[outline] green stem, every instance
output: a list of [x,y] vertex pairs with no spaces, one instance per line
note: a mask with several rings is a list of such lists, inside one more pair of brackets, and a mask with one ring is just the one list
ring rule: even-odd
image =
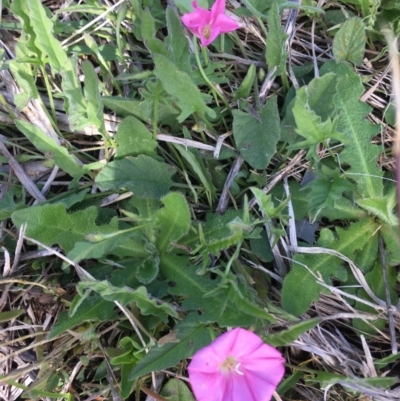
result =
[[55,110],[54,100],[52,94],[49,81],[48,76],[44,68],[41,67],[42,75],[44,79],[46,88],[48,94],[52,116],[55,123],[57,120]]
[[153,118],[153,139],[156,140],[157,140],[158,124],[158,107],[159,103],[158,99],[155,99],[154,103]]
[[201,46],[202,51],[203,55],[204,62],[206,69],[208,66],[209,61],[208,59],[207,48],[205,46]]
[[195,56],[198,67],[201,74],[203,78],[209,87],[215,97],[219,97],[226,107],[230,110],[230,107],[228,103],[222,94],[218,91],[217,91],[212,83],[208,78],[203,69],[201,63],[199,56],[198,48],[198,44],[196,38],[194,38],[194,42]]

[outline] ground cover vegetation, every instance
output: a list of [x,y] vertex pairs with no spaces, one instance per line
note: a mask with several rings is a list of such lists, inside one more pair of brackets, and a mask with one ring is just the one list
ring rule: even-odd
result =
[[[285,374],[273,397],[277,400],[400,400],[398,353],[399,313],[399,246],[394,152],[396,101],[392,77],[398,74],[397,36],[400,32],[400,2],[396,0],[342,0],[332,1],[228,0],[225,10],[217,10],[214,1],[162,0],[2,0],[0,31],[0,151],[1,173],[0,201],[2,277],[0,281],[0,395],[3,400],[195,400],[186,373],[191,358],[227,330],[239,327],[253,332],[280,352],[285,360]],[[197,8],[224,15],[217,21]],[[241,374],[240,365],[223,365]]]

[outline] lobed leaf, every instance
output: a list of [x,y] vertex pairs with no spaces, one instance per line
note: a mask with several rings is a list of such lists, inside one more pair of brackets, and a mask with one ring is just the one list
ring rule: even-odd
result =
[[110,224],[99,226],[95,223],[98,215],[98,210],[95,206],[69,214],[66,210],[66,206],[62,203],[52,205],[34,206],[14,212],[11,217],[14,223],[18,228],[25,223],[27,224],[26,235],[35,239],[49,246],[58,244],[67,252],[71,250],[78,241],[83,241],[86,234],[93,233],[101,233],[108,234],[118,230],[117,219],[112,219]]
[[131,302],[135,302],[143,315],[153,315],[158,317],[165,322],[167,321],[167,316],[171,316],[178,319],[178,313],[167,303],[158,304],[156,300],[150,298],[150,297],[145,286],[141,286],[134,290],[128,287],[118,287],[113,285],[108,281],[104,280],[102,281],[91,281],[79,282],[77,287],[78,293],[82,294],[87,289],[95,291],[104,299],[108,301],[115,302],[117,301],[123,305],[125,305]]

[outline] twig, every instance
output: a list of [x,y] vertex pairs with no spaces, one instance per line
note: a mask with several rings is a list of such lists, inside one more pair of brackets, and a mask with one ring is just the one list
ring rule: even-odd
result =
[[225,212],[228,205],[229,197],[229,190],[231,187],[236,176],[237,176],[244,161],[242,157],[239,155],[234,162],[228,175],[222,192],[216,209],[216,213],[222,214]]
[[21,183],[27,191],[31,195],[39,202],[44,202],[47,200],[44,196],[39,190],[29,176],[25,172],[24,170],[8,150],[3,141],[6,138],[2,135],[0,135],[0,149],[3,155],[8,158],[10,166]]
[[383,279],[384,284],[385,288],[385,293],[387,309],[388,321],[389,331],[391,342],[392,354],[396,354],[398,351],[393,313],[391,307],[391,298],[389,284],[388,274],[385,255],[385,251],[382,237],[383,236],[379,235],[379,251],[381,263]]

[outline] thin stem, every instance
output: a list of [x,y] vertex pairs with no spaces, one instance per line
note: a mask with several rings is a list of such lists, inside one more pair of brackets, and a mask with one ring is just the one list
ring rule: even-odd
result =
[[218,96],[222,101],[226,107],[230,110],[230,107],[228,103],[222,94],[218,91],[216,89],[205,73],[201,64],[200,57],[199,58],[198,44],[196,38],[194,38],[194,44],[195,56],[196,60],[200,73],[212,92],[214,96]]
[[206,68],[208,67],[209,59],[208,61],[207,47],[205,46],[201,46],[204,62]]

